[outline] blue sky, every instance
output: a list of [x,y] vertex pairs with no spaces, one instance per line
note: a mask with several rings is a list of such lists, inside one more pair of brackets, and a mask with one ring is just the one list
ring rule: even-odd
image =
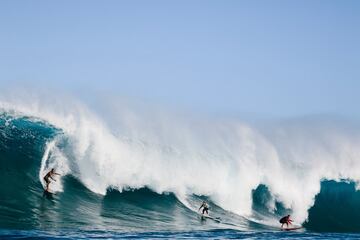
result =
[[352,116],[360,116],[360,25],[360,1],[170,1],[26,1],[2,0],[0,4],[0,86],[13,85],[61,89],[80,95],[98,92],[136,99],[142,101],[199,111],[226,114],[251,113],[275,116],[293,116],[317,114],[334,114]]

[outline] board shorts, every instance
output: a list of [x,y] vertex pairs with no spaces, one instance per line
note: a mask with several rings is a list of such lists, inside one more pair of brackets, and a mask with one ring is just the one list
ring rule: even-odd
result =
[[282,218],[282,219],[279,220],[279,222],[283,224],[287,223],[287,219]]

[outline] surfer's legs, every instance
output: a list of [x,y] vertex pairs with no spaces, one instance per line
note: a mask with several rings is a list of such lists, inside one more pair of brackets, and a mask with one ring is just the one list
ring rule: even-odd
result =
[[204,207],[202,211],[202,215],[203,214],[206,212],[207,215],[208,213],[208,208]]
[[46,184],[46,188],[45,191],[49,191],[48,190],[50,182],[50,180],[44,177],[44,180]]

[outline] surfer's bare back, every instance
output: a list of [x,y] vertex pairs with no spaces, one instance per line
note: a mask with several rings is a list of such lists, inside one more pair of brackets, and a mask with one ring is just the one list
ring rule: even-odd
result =
[[48,191],[49,185],[51,183],[50,179],[54,180],[52,181],[57,181],[52,177],[55,175],[61,175],[58,173],[56,173],[54,168],[53,168],[43,177],[45,178],[43,178],[46,184],[46,188],[45,191]]

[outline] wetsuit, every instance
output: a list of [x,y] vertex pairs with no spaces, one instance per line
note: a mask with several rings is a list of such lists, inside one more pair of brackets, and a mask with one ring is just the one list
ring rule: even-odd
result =
[[208,205],[205,203],[203,203],[200,208],[200,209],[203,208],[202,213],[203,215],[206,211],[206,214],[208,214],[208,209],[209,211]]

